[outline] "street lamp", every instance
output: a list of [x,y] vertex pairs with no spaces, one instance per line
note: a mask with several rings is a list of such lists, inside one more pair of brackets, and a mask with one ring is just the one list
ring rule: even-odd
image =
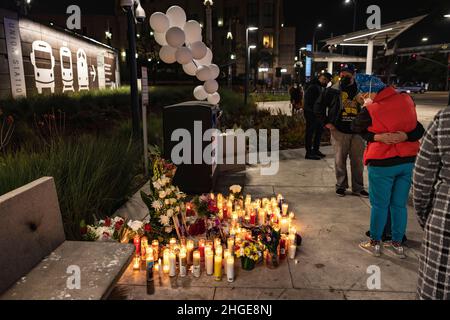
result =
[[429,38],[427,37],[423,37],[421,41],[424,42],[428,42]]
[[344,4],[345,3],[347,5],[353,4],[354,10],[353,29],[353,32],[357,31],[356,30],[356,24],[357,8],[357,0],[345,0]]
[[256,48],[256,46],[252,45],[253,46],[249,47],[249,32],[258,30],[258,28],[256,27],[247,27],[246,30],[246,50],[247,58],[246,56],[245,75],[245,89],[244,100],[244,104],[247,105],[248,101],[248,94],[249,74],[250,54],[251,50]]
[[313,34],[312,47],[314,53],[315,51],[315,40],[317,31],[319,30],[323,27],[323,23],[318,23],[315,29],[314,30]]
[[145,12],[141,6],[139,0],[121,0],[120,4],[123,10],[127,13],[128,27],[129,58],[130,70],[131,111],[132,115],[132,120],[133,138],[138,139],[140,135],[139,132],[139,107],[138,92],[137,77],[136,44],[135,23],[142,23],[145,19]]
[[206,25],[207,23],[206,29],[206,33],[207,45],[211,50],[212,48],[212,11],[213,1],[211,0],[204,0],[203,4],[205,5],[206,9]]
[[450,14],[445,14],[444,17],[446,18],[450,18]]

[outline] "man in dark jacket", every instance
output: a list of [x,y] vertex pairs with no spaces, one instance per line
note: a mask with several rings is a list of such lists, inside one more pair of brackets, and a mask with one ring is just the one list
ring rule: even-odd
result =
[[331,133],[331,138],[335,151],[336,194],[341,197],[346,196],[346,191],[349,187],[347,169],[347,159],[350,158],[352,181],[352,194],[361,197],[368,198],[368,192],[364,189],[363,171],[364,173],[363,155],[365,147],[365,143],[361,136],[353,132],[351,128],[352,121],[356,118],[361,109],[361,103],[358,98],[358,89],[354,79],[355,69],[353,65],[346,64],[341,68],[340,75],[341,80],[331,87],[326,90],[319,98],[314,105],[314,113],[322,119],[326,128],[330,129]]
[[304,101],[305,101],[304,112],[306,123],[305,144],[306,154],[305,158],[311,160],[319,160],[326,156],[320,152],[320,144],[323,131],[323,124],[314,113],[314,105],[331,80],[332,79],[332,75],[328,73],[321,73],[319,77],[312,82],[306,91]]

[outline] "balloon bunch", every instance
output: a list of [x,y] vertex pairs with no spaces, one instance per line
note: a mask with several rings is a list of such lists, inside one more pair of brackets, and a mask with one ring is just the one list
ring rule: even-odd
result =
[[150,26],[155,31],[154,36],[157,43],[162,46],[159,53],[160,59],[167,64],[172,64],[176,62],[181,64],[185,73],[191,76],[196,76],[199,80],[204,82],[204,85],[197,86],[194,90],[193,94],[196,99],[201,101],[206,100],[212,104],[218,104],[220,101],[220,96],[218,92],[219,85],[216,80],[220,74],[220,70],[218,66],[212,63],[213,55],[211,50],[205,44],[202,40],[202,30],[200,25],[197,21],[193,20],[186,21],[186,13],[180,6],[172,6],[167,10],[166,14],[159,12],[152,14],[150,18]]

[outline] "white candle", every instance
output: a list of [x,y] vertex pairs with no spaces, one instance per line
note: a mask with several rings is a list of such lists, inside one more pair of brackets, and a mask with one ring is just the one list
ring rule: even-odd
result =
[[224,250],[224,255],[223,262],[224,272],[226,275],[227,271],[227,267],[226,262],[227,264],[227,259],[230,255],[230,250],[226,249],[228,250]]
[[206,270],[207,275],[212,275],[214,271],[214,255],[212,251],[213,250],[207,250],[205,254],[205,258]]
[[135,270],[139,270],[140,268],[140,258],[139,256],[135,256],[134,260],[133,269]]
[[172,277],[176,276],[176,254],[173,252],[171,252],[169,256],[169,276]]
[[193,240],[189,240],[188,239],[186,248],[187,250],[187,263],[188,265],[192,265],[193,261],[193,256],[192,258],[194,247],[194,242]]
[[180,277],[185,277],[187,273],[187,264],[186,249],[184,248],[183,247],[180,251],[179,258]]
[[230,250],[231,254],[233,254],[234,248],[234,239],[233,237],[229,237],[227,241],[227,249]]
[[230,255],[226,260],[226,269],[225,267],[228,282],[233,282],[234,280],[234,257]]
[[288,204],[282,204],[282,214],[283,216],[287,216],[288,212]]
[[163,252],[163,270],[165,274],[169,273],[169,268],[170,264],[169,260],[170,256],[170,251],[169,249],[165,249]]
[[291,244],[289,247],[289,258],[291,259],[295,259],[296,251],[297,246],[295,244]]
[[193,273],[194,277],[200,277],[201,272],[200,261],[201,257],[200,254],[201,253],[197,250],[193,252]]

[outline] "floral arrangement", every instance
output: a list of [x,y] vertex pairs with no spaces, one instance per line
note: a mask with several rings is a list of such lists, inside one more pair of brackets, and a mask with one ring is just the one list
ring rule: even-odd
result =
[[280,229],[276,229],[270,225],[266,225],[261,227],[258,237],[260,241],[264,246],[266,250],[273,254],[276,254],[277,252],[281,237]]
[[111,218],[107,217],[106,219],[100,220],[93,225],[86,225],[85,221],[81,221],[80,228],[81,233],[83,240],[92,241],[119,241],[121,237],[123,226],[124,228],[125,220],[120,217]]
[[257,242],[256,242],[249,240],[244,240],[239,247],[235,250],[235,254],[237,258],[247,258],[255,262],[256,262],[261,258],[262,254],[261,248],[260,247]]
[[141,195],[142,199],[149,209],[149,219],[153,232],[157,233],[158,237],[169,238],[175,234],[177,224],[181,223],[177,217],[181,212],[185,210],[184,200],[186,196],[178,187],[174,186],[172,180],[176,171],[176,166],[162,158],[158,150],[155,148],[151,154],[152,160],[153,174],[150,183],[150,194],[141,191]]

